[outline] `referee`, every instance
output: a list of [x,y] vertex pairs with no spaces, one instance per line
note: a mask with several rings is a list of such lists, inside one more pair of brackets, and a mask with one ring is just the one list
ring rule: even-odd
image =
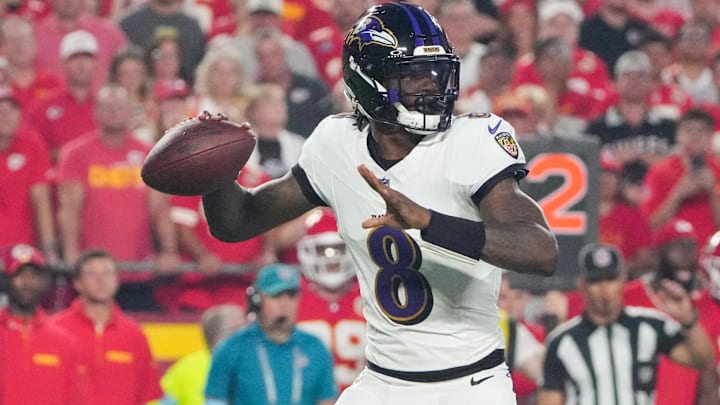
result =
[[687,292],[678,284],[664,279],[656,297],[657,305],[665,314],[652,309],[624,306],[622,296],[625,279],[621,254],[613,246],[591,244],[584,247],[579,254],[580,276],[578,286],[586,301],[585,312],[561,325],[550,334],[547,341],[547,351],[543,367],[543,383],[538,400],[538,405],[650,405],[654,403],[656,372],[659,354],[666,353],[674,362],[700,369],[707,367],[714,356],[712,345],[704,330],[697,324],[697,316]]

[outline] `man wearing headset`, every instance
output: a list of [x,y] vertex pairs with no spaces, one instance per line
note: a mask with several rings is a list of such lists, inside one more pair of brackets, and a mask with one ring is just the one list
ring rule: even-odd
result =
[[232,335],[219,345],[214,351],[205,392],[205,405],[233,405],[246,404],[271,405],[332,405],[337,395],[337,389],[334,384],[332,356],[322,342],[317,338],[296,328],[296,321],[300,288],[299,275],[295,268],[281,264],[271,264],[261,269],[255,282],[248,292],[248,311],[255,313],[255,318],[250,325]]

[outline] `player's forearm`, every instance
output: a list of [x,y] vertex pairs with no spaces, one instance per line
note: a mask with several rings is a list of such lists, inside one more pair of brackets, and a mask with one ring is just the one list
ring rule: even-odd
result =
[[232,185],[203,196],[203,201],[205,213],[212,234],[219,239],[228,242],[246,240],[259,235],[277,226],[301,215],[316,206],[307,200],[292,174],[288,174],[282,178],[271,181],[251,190],[244,189],[236,183]]
[[248,217],[246,213],[246,207],[251,197],[249,192],[236,183],[226,187],[215,191],[209,194],[203,195],[203,206],[206,218],[212,235],[220,240],[227,242],[234,242],[248,239],[255,235],[248,235],[250,229]]
[[559,256],[557,241],[551,232],[538,223],[530,221],[516,221],[512,223],[499,226],[495,226],[491,224],[486,224],[486,242],[481,254],[483,260],[502,268],[522,273],[550,276],[555,272]]

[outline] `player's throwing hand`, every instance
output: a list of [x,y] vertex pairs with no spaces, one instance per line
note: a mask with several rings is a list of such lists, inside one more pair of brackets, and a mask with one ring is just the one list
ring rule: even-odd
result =
[[424,229],[429,225],[431,216],[430,210],[419,205],[403,194],[382,183],[364,164],[358,165],[358,171],[365,180],[386,202],[386,212],[384,216],[365,220],[362,224],[362,228],[372,228],[384,225],[400,229]]

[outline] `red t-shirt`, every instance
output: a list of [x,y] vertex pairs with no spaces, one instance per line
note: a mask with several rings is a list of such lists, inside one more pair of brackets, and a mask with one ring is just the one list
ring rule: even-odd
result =
[[[155,299],[161,306],[171,311],[179,309],[202,311],[216,305],[227,303],[234,303],[244,307],[246,303],[245,290],[254,282],[255,272],[248,272],[237,275],[228,273],[210,276],[197,272],[185,272],[173,283],[157,286],[154,292]],[[263,250],[263,239],[259,236],[239,243],[225,243],[213,237],[210,232],[202,205],[202,198],[198,196],[172,196],[171,219],[179,226],[191,228],[199,241],[225,264],[251,264],[258,260]],[[240,185],[250,188],[271,180],[270,176],[258,168],[251,166],[244,166],[237,179]],[[183,260],[194,260],[187,252],[181,252]]]
[[[173,196],[171,217],[178,225],[192,228],[199,241],[224,262],[244,264],[251,263],[258,258],[262,251],[263,242],[261,237],[257,237],[238,243],[225,243],[212,236],[203,209],[201,196]],[[240,173],[237,180],[240,185],[247,188],[255,187],[270,180],[270,176],[256,167],[246,166]],[[192,259],[184,251],[185,259]]]
[[49,1],[45,0],[22,0],[18,8],[16,9],[11,9],[5,4],[2,16],[4,17],[15,16],[19,16],[32,22],[36,22],[40,21],[52,13],[52,9]]
[[20,105],[24,110],[52,96],[63,88],[63,79],[56,74],[42,69],[36,69],[34,80],[26,87],[21,87],[14,83],[12,85],[13,95],[18,98]]
[[55,151],[70,141],[95,130],[96,124],[94,118],[94,98],[90,97],[84,101],[76,100],[67,90],[63,90],[29,107],[27,118],[30,123],[42,136],[51,151]]
[[669,8],[663,8],[650,18],[644,18],[639,15],[633,13],[634,17],[639,19],[651,26],[656,30],[663,34],[668,38],[672,39],[676,38],[681,28],[685,23],[685,19],[681,13]]
[[140,174],[145,157],[149,151],[148,146],[136,140],[128,133],[125,145],[115,148],[110,147],[103,143],[97,133],[91,133],[68,144],[62,148],[58,165],[58,182],[79,182],[84,186],[85,192],[81,223],[81,246],[83,250],[93,247],[107,249],[118,261],[140,261],[149,259],[153,254],[151,235],[151,227],[147,199],[148,188],[142,181]]
[[0,151],[0,223],[2,227],[0,234],[0,246],[6,246],[11,244],[22,243],[37,245],[34,225],[35,221],[34,211],[30,196],[31,189],[35,185],[49,182],[51,175],[51,166],[50,159],[47,149],[35,132],[21,126],[7,151]]
[[[645,199],[641,203],[641,211],[646,217],[650,217],[662,204],[676,185],[687,171],[681,156],[673,155],[651,166],[647,173],[644,182],[647,191]],[[718,230],[714,222],[708,193],[702,192],[691,196],[682,202],[674,218],[684,219],[694,226],[699,241],[705,241]],[[720,179],[720,163],[709,153],[706,157],[707,165],[712,171],[716,179]]]
[[37,66],[64,76],[63,62],[59,54],[60,45],[63,38],[67,33],[76,30],[85,30],[94,36],[98,44],[97,62],[93,78],[93,83],[95,90],[105,82],[113,56],[128,43],[127,38],[122,30],[114,23],[108,19],[91,15],[87,13],[80,18],[78,25],[69,29],[61,25],[55,15],[51,15],[35,25],[35,31],[37,50]]
[[147,339],[139,325],[132,319],[123,313],[118,306],[114,306],[110,320],[103,328],[96,328],[92,320],[85,315],[81,300],[75,300],[70,307],[51,318],[49,322],[73,336],[83,349],[80,358],[81,363],[87,368],[87,374],[90,386],[90,394],[93,404],[116,405],[136,405],[159,399],[163,396],[159,381],[160,373],[152,358]]
[[44,313],[39,310],[35,317],[27,320],[13,316],[5,310],[0,310],[0,403],[8,405],[33,404],[53,405],[90,404],[83,395],[88,386],[79,360],[80,350],[71,337],[63,330],[48,323]]
[[339,28],[335,22],[327,6],[331,3],[314,0],[285,0],[283,8],[283,31],[298,41],[304,43],[316,62],[319,74],[330,89],[342,78],[342,47],[344,36],[343,30],[350,27]]
[[619,202],[613,208],[610,212],[600,217],[599,222],[599,240],[603,243],[609,244],[618,247],[625,258],[632,259],[639,249],[649,245],[651,232],[646,220],[636,208],[630,204]]
[[352,289],[348,292],[337,302],[330,302],[318,295],[307,281],[302,281],[297,322],[299,327],[319,337],[326,345],[334,356],[334,373],[336,382],[341,390],[349,387],[365,365],[366,323],[362,315],[362,300],[357,282],[355,282]]
[[[602,59],[592,52],[576,46],[572,53],[573,61],[573,68],[570,74],[570,78],[582,78],[587,82],[592,91],[607,94],[612,90],[612,82],[607,67]],[[542,81],[538,73],[535,64],[533,54],[529,54],[520,58],[516,64],[515,74],[513,80],[513,86],[516,87],[523,84],[533,84],[542,85]]]

